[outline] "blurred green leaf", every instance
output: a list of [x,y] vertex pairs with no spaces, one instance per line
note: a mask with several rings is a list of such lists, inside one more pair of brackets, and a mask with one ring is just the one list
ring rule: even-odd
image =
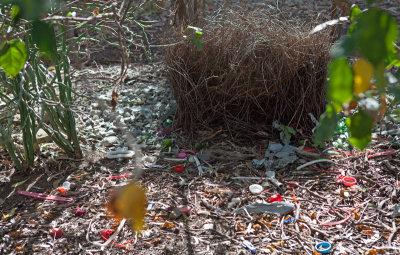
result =
[[361,14],[362,13],[358,6],[354,4],[355,5],[352,5],[350,12],[350,20],[352,20],[352,21],[360,15],[358,14]]
[[375,66],[376,66],[383,62],[387,54],[393,51],[394,46],[393,44],[397,38],[397,23],[390,15],[378,9],[374,8],[360,14],[357,20],[356,27],[351,35],[354,39],[361,54]]
[[318,144],[331,138],[336,130],[337,126],[337,122],[339,121],[339,117],[336,112],[334,108],[330,105],[327,105],[327,107],[325,113],[321,115],[321,117],[315,132],[313,140],[316,144]]
[[334,108],[340,110],[343,104],[348,102],[351,100],[353,93],[353,72],[346,59],[341,58],[335,60],[330,63],[328,68],[329,72],[329,80],[327,93],[328,97]]
[[[36,20],[41,18],[43,14],[47,12],[47,11],[51,6],[52,2],[49,0],[4,0],[0,1],[0,6],[2,5],[6,5],[10,4],[18,7],[19,9],[18,15],[15,17],[20,17],[29,20]],[[56,2],[55,0],[54,3]]]
[[192,41],[196,46],[198,51],[202,51],[203,47],[203,44],[200,38],[196,37],[197,38],[192,39]]
[[388,88],[389,92],[391,92],[395,97],[395,101],[398,102],[400,101],[400,87],[398,86],[389,86]]
[[3,44],[3,45],[0,49],[0,67],[2,67],[7,75],[8,75],[12,78],[19,73],[24,66],[27,58],[27,51],[24,43],[20,41],[16,40],[11,41]]
[[172,146],[173,144],[171,139],[164,139],[162,142],[162,147],[167,148]]
[[354,51],[356,47],[356,43],[354,39],[349,36],[347,36],[338,41],[338,43],[334,44],[332,48],[330,53],[333,58],[345,58],[351,55]]
[[20,16],[20,8],[16,5],[15,4],[12,8],[11,15],[12,20],[16,22],[19,20]]
[[362,110],[359,110],[359,112],[351,116],[350,118],[346,119],[346,123],[350,131],[351,137],[350,135],[349,141],[351,144],[360,150],[364,150],[368,145],[371,140],[371,133],[373,126],[373,122],[370,116]]
[[46,54],[46,56],[52,59],[57,56],[57,48],[55,34],[53,26],[50,24],[48,24],[38,20],[37,20],[33,22],[32,37],[34,41],[37,45],[40,51]]

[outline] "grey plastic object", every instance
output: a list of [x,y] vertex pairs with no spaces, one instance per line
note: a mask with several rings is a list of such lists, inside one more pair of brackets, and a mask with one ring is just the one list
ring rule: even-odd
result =
[[294,211],[294,205],[290,203],[284,202],[275,202],[273,203],[265,203],[267,204],[261,203],[256,203],[242,207],[233,211],[236,214],[246,214],[244,208],[246,208],[247,212],[251,214],[254,213],[260,214],[261,213],[266,213],[282,215],[286,215]]
[[108,153],[107,152],[106,158],[111,159],[121,159],[132,158],[135,154],[135,152],[130,150],[125,150],[127,151],[112,151]]

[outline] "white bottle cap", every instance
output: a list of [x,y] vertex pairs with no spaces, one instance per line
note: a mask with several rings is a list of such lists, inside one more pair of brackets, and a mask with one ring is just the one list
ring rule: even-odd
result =
[[249,186],[249,189],[252,194],[256,195],[260,194],[263,190],[263,187],[261,185],[257,184],[253,184]]

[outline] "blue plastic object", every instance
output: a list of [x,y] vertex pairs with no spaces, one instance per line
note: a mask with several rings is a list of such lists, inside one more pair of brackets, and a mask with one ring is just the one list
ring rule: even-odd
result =
[[148,204],[147,209],[145,210],[149,211],[153,210],[154,205],[154,201],[149,201]]
[[315,247],[316,251],[322,254],[326,254],[330,252],[331,248],[331,244],[327,242],[321,242],[315,245]]
[[243,245],[252,252],[254,253],[256,252],[256,248],[248,241],[247,240],[243,241]]
[[287,220],[284,220],[284,223],[290,223],[295,221],[296,219],[295,215],[294,217],[293,215],[292,218]]

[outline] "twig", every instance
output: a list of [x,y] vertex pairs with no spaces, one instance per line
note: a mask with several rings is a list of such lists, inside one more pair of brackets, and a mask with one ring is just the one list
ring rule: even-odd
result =
[[395,220],[393,220],[392,223],[392,231],[388,239],[388,246],[393,246],[391,245],[393,238],[398,230],[397,226],[396,228]]

